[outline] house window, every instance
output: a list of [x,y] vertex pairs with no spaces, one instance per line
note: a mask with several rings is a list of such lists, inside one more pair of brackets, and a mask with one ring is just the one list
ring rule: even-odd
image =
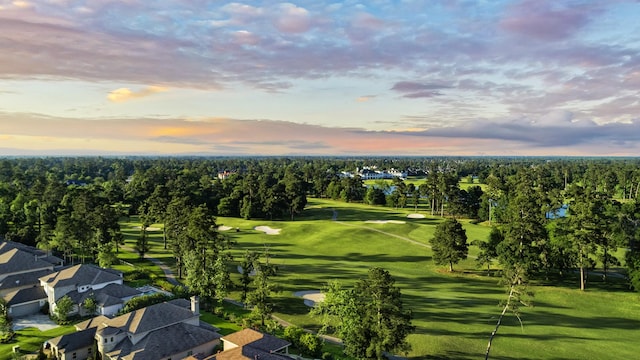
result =
[[111,336],[111,342],[115,341],[114,340],[113,336],[112,338]]
[[77,359],[77,354],[75,351],[72,355],[73,360],[74,359]]

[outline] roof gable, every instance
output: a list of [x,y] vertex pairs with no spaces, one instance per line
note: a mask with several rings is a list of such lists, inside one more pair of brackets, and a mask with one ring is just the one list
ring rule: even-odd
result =
[[177,354],[182,353],[206,343],[208,343],[220,338],[220,336],[217,332],[194,325],[183,323],[179,323],[152,331],[139,342],[133,345],[128,338],[122,341],[111,354],[117,353],[119,359],[128,360],[154,360]]
[[34,287],[26,288],[14,291],[9,293],[4,297],[7,302],[7,306],[11,306],[28,302],[43,300],[47,298],[46,294],[42,288],[38,286],[39,287]]
[[153,305],[116,317],[105,322],[105,326],[115,327],[132,334],[137,334],[146,332],[169,326],[170,325],[190,319],[195,316],[191,310],[166,302]]
[[53,265],[38,258],[37,256],[21,250],[17,248],[14,248],[0,254],[0,274],[9,274],[19,272],[43,270],[49,268],[53,269]]
[[268,352],[273,351],[278,351],[291,345],[289,342],[274,336],[250,329],[245,329],[231,334],[222,338],[222,340],[227,341],[237,346],[241,347],[249,345],[253,348]]
[[82,286],[89,285],[96,285],[116,281],[121,281],[121,273],[111,270],[103,269],[93,265],[85,264],[81,264],[62,269],[62,270],[40,278],[40,280],[45,282],[52,287],[60,287],[72,285]]
[[49,340],[48,342],[63,352],[69,353],[69,352],[80,349],[89,347],[93,345],[96,328],[90,328],[88,329],[69,334],[60,336]]

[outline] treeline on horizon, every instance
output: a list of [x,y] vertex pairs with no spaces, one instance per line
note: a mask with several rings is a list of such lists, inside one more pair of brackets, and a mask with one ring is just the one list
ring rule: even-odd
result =
[[[138,215],[144,225],[162,222],[166,249],[173,252],[180,271],[188,250],[198,246],[197,233],[216,238],[215,229],[195,228],[197,223],[214,227],[217,216],[287,220],[295,220],[305,207],[308,196],[399,208],[413,208],[443,217],[466,218],[492,226],[494,230],[489,238],[476,244],[482,249],[478,260],[480,267],[496,259],[501,265],[518,263],[526,267],[526,273],[543,278],[578,270],[583,274],[598,267],[606,275],[611,268],[624,267],[630,285],[640,290],[640,207],[637,199],[640,194],[640,158],[460,157],[287,157],[153,158],[67,157],[25,158],[0,158],[0,237],[55,251],[68,259],[80,259],[107,265],[115,261],[115,253],[124,240],[118,222],[123,216]],[[410,179],[393,179],[391,188],[387,182],[378,182],[366,187],[362,178],[341,175],[365,167],[407,170]],[[201,246],[213,247],[214,251],[224,251],[230,244],[215,241]],[[568,209],[566,218],[549,215],[563,206]],[[146,236],[142,234],[137,249],[144,257]],[[508,243],[505,239],[524,239],[518,243]],[[470,183],[461,189],[460,181]]]

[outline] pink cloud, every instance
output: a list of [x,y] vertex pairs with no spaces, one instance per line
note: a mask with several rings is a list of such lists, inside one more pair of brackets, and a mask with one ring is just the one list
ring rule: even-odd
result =
[[311,21],[309,12],[305,9],[289,3],[279,5],[278,14],[274,22],[275,27],[281,32],[286,33],[302,33],[308,31],[311,26]]
[[542,40],[559,40],[567,38],[586,25],[590,19],[589,9],[582,6],[564,6],[561,2],[545,0],[523,0],[510,8],[500,23],[503,28],[511,32],[531,38]]

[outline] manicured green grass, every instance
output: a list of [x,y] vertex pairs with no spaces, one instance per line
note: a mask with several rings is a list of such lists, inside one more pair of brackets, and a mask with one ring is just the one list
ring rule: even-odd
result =
[[[240,228],[240,232],[224,232],[238,243],[234,254],[238,260],[245,249],[260,251],[267,248],[279,270],[277,279],[280,291],[276,297],[276,315],[302,327],[317,328],[317,319],[311,318],[302,300],[292,296],[295,291],[320,289],[330,280],[338,280],[348,285],[365,276],[369,267],[380,266],[390,271],[403,293],[405,305],[413,311],[416,331],[410,338],[413,348],[408,356],[412,358],[443,358],[476,359],[483,356],[489,335],[501,310],[498,303],[505,298],[505,290],[498,282],[498,278],[485,276],[483,271],[475,268],[474,259],[470,258],[457,265],[455,273],[450,274],[433,263],[430,248],[426,246],[441,218],[408,219],[406,215],[414,209],[393,209],[309,198],[308,210],[291,222],[219,218],[217,223]],[[574,287],[575,279],[569,279],[569,287],[531,286],[535,294],[534,307],[522,309],[523,329],[512,314],[506,317],[492,347],[492,358],[521,359],[558,358],[562,359],[627,358],[640,351],[640,344],[630,340],[640,335],[640,315],[637,294],[621,291],[615,286],[589,289],[582,293]],[[469,240],[485,240],[490,231],[489,227],[463,221]],[[280,235],[267,235],[252,229],[259,224],[281,229]],[[370,224],[365,220],[401,220],[404,224]],[[471,246],[470,256],[477,254],[478,249]],[[424,245],[414,244],[400,238],[407,238]],[[331,221],[335,210],[338,221]]]
[[17,330],[13,342],[5,344],[0,344],[0,360],[11,359],[13,346],[19,345],[22,354],[37,352],[44,342],[55,337],[75,332],[75,327],[71,325],[67,326],[62,326],[49,330],[43,332],[35,328],[29,328]]

